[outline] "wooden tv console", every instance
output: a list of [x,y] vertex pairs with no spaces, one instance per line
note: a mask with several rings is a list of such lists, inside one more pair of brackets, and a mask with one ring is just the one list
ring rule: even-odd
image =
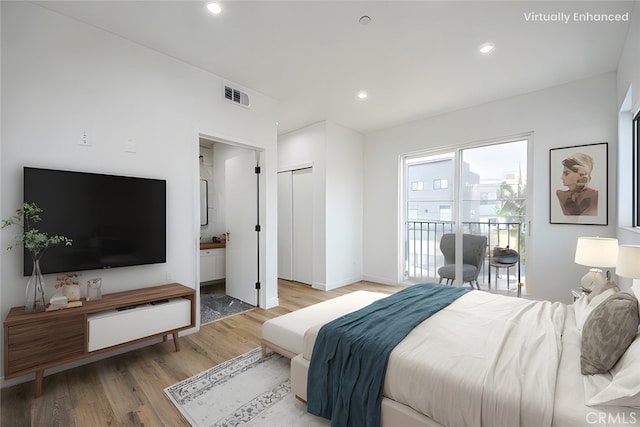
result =
[[80,307],[37,313],[25,313],[24,306],[11,308],[4,322],[4,375],[8,379],[36,372],[35,397],[41,396],[45,369],[72,362],[150,339],[162,336],[166,342],[169,333],[173,335],[175,350],[179,352],[178,332],[195,326],[195,290],[177,283],[106,294],[99,300],[87,301],[83,298]]

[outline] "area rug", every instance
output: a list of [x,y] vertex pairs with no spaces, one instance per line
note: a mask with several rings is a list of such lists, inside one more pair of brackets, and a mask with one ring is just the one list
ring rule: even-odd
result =
[[200,294],[200,301],[201,323],[202,325],[236,314],[252,309],[255,307],[233,297],[223,294]]
[[201,427],[245,426],[294,427],[330,426],[330,421],[307,413],[305,404],[300,401],[291,393],[289,377],[290,360],[278,354],[272,353],[262,360],[260,347],[214,367],[165,389],[165,393],[191,425]]

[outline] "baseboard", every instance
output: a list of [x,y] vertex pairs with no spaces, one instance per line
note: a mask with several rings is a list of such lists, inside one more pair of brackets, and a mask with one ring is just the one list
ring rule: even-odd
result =
[[362,280],[387,285],[395,286],[402,285],[398,282],[393,280],[389,280],[388,278],[370,275],[363,275],[363,276]]
[[336,282],[329,283],[325,285],[325,290],[331,290],[352,284],[362,281],[362,276],[357,276],[359,277],[355,277],[343,280]]
[[268,309],[279,306],[279,298],[277,297],[273,297],[266,300],[266,307],[264,307],[262,308]]

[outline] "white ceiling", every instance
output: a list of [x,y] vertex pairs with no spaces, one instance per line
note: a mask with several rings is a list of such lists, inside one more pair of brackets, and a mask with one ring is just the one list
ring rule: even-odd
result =
[[[148,1],[42,1],[39,5],[85,22],[213,73],[246,88],[262,93],[280,102],[279,133],[283,133],[323,120],[329,120],[364,133],[451,111],[549,87],[615,70],[628,29],[628,22],[531,22],[526,19],[527,13],[631,13],[635,2],[589,1],[511,1],[232,1],[222,2],[223,13],[216,16],[206,13],[204,1]],[[493,42],[497,46],[493,54],[484,57],[477,50],[483,42]],[[369,15],[373,21],[364,27],[357,22],[362,15]],[[360,89],[370,93],[366,101],[355,98]]]

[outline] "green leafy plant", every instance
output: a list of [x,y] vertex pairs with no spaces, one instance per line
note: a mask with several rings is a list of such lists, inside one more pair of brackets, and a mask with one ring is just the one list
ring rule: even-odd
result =
[[22,208],[18,209],[14,215],[8,219],[3,219],[1,227],[2,229],[15,225],[23,227],[23,232],[18,235],[12,244],[8,245],[7,250],[10,250],[19,245],[23,244],[30,254],[33,260],[39,260],[46,249],[50,247],[59,245],[72,246],[72,240],[64,236],[56,235],[51,236],[35,228],[35,225],[42,220],[40,215],[43,211],[34,203],[24,203]]

